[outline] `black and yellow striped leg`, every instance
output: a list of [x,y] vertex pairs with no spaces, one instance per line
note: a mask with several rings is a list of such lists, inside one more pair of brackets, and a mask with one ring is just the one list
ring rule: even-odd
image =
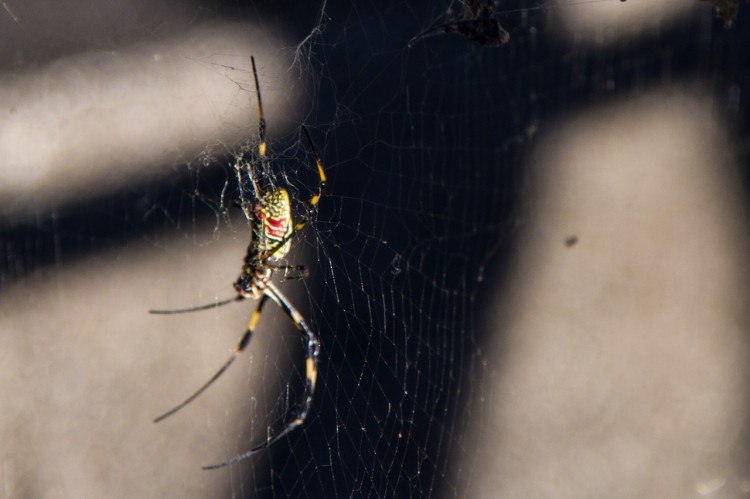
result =
[[279,305],[293,322],[299,331],[305,334],[307,340],[306,353],[306,394],[304,403],[300,405],[296,421],[298,425],[303,422],[310,408],[317,378],[318,371],[317,370],[318,359],[320,352],[320,342],[317,336],[309,327],[300,313],[273,284],[269,283],[266,292],[270,294],[272,299]]
[[251,56],[251,62],[252,66],[257,98],[259,121],[259,138],[258,153],[261,158],[265,158],[267,146],[266,139],[266,123],[264,116],[258,76],[255,61],[253,56]]
[[257,324],[264,305],[268,299],[268,295],[264,294],[261,298],[255,311],[251,317],[246,331],[239,342],[235,350],[226,362],[208,381],[194,393],[184,401],[172,409],[154,419],[154,422],[159,422],[177,412],[189,404],[201,394],[217,380],[229,367],[235,360],[238,354],[246,348],[250,341],[254,330]]
[[[315,161],[319,176],[319,185],[317,191],[311,198],[308,203],[310,206],[310,210],[314,209],[318,203],[324,191],[327,184],[327,179],[319,155],[308,130],[303,124],[301,127],[304,132],[311,149]],[[295,231],[298,230],[295,226]],[[304,225],[303,221],[302,225]]]
[[299,331],[305,334],[307,340],[306,357],[306,380],[304,397],[297,407],[293,419],[286,425],[282,431],[274,435],[269,434],[266,441],[246,452],[221,463],[201,466],[205,469],[214,469],[228,466],[243,460],[266,448],[300,425],[304,423],[311,407],[318,373],[317,369],[318,359],[320,352],[320,343],[317,337],[308,326],[302,316],[296,309],[273,284],[268,283],[263,298],[270,297],[286,314],[293,322]]

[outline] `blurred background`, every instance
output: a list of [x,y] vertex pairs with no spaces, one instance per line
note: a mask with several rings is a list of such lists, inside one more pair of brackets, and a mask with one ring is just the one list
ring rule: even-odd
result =
[[[748,112],[750,4],[696,0],[296,1],[56,1],[0,1],[0,100],[5,118],[0,123],[0,497],[745,497],[750,495],[748,412]],[[303,342],[290,321],[271,304],[265,308],[252,343],[227,373],[187,408],[155,425],[153,419],[186,398],[212,376],[235,347],[256,304],[247,302],[184,315],[154,316],[147,310],[191,307],[231,297],[250,237],[249,222],[235,205],[241,193],[233,168],[239,154],[257,147],[258,112],[249,56],[257,62],[275,182],[289,189],[298,218],[318,179],[301,123],[308,127],[328,175],[328,188],[308,226],[296,236],[288,262],[308,267],[306,280],[275,280],[321,338],[319,375],[311,413],[304,424],[266,450],[236,465],[208,472],[199,468],[245,452],[279,429],[301,392],[305,369]]]

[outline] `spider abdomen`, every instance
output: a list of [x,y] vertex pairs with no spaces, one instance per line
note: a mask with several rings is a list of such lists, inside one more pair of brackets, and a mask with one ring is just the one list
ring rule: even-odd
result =
[[255,249],[258,256],[268,252],[268,260],[278,260],[284,258],[289,252],[293,227],[289,195],[286,189],[272,189],[264,193],[256,206],[254,234],[257,242]]

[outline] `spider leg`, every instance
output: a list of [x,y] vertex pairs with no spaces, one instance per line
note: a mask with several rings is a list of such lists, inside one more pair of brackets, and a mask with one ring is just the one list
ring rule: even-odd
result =
[[[307,268],[303,265],[299,264],[289,265],[275,265],[269,263],[267,267],[276,271],[284,271],[284,280],[290,280],[303,279],[307,277],[308,273]],[[290,271],[294,271],[298,273],[292,275],[287,275]]]
[[[235,169],[240,189],[240,205],[247,219],[251,220],[253,216],[251,205],[246,199],[245,184],[243,177],[243,172],[245,173],[249,181],[256,199],[262,198],[263,191],[253,175],[252,171],[254,163],[246,159],[243,154],[235,164]],[[266,154],[267,149],[266,132],[266,125],[255,59],[251,55],[251,62],[257,99],[259,126],[259,141],[257,147],[257,154],[260,161],[260,165],[266,172],[270,171],[270,166]]]
[[240,301],[245,298],[241,296],[237,296],[232,298],[204,305],[182,309],[152,310],[147,311],[151,314],[159,314],[163,315],[185,313],[204,310],[208,309],[217,308],[221,306],[226,305],[235,301]]
[[257,97],[259,121],[259,134],[258,155],[263,159],[265,159],[267,146],[266,137],[266,123],[264,116],[259,83],[255,60],[253,56],[251,56],[251,62],[252,66]]
[[238,354],[246,348],[250,341],[254,330],[258,322],[264,305],[270,296],[273,300],[273,296],[267,294],[263,294],[254,313],[251,317],[246,331],[239,342],[235,350],[221,368],[202,386],[194,393],[180,404],[163,414],[154,419],[155,423],[159,422],[177,412],[189,404],[201,394],[217,380],[229,367],[235,360]]
[[283,430],[273,436],[269,434],[266,441],[246,452],[221,463],[201,466],[205,470],[221,468],[238,462],[248,458],[257,452],[266,448],[299,426],[304,423],[311,407],[317,379],[317,364],[320,351],[320,343],[318,337],[309,327],[300,313],[270,281],[264,291],[264,297],[270,297],[285,313],[292,321],[299,331],[305,334],[307,339],[306,358],[306,378],[304,399],[298,404],[294,419],[287,423]]
[[270,281],[267,285],[266,291],[283,310],[301,333],[304,333],[307,339],[306,356],[306,393],[305,402],[300,406],[302,410],[298,412],[298,419],[300,423],[304,420],[309,410],[311,404],[317,378],[317,365],[320,352],[320,342],[317,336],[309,327],[300,313]]
[[[309,201],[310,209],[313,209],[318,203],[322,195],[327,184],[327,179],[319,155],[308,130],[303,124],[301,127],[311,148],[312,153],[315,161],[319,176],[319,185],[317,191]],[[296,225],[301,228],[299,223]],[[298,230],[296,226],[294,231]]]

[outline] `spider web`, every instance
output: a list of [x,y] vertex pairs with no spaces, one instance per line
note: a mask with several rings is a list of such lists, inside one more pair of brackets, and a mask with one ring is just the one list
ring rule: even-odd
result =
[[[533,205],[528,166],[540,138],[570,113],[688,80],[727,90],[721,97],[742,134],[747,104],[738,97],[749,81],[742,57],[749,41],[742,10],[733,30],[725,30],[708,5],[678,7],[678,22],[642,9],[639,35],[611,43],[587,43],[608,27],[571,30],[562,7],[536,1],[508,0],[493,4],[511,40],[500,48],[484,48],[457,34],[436,34],[408,44],[416,35],[449,22],[463,11],[461,2],[203,2],[184,7],[166,2],[140,20],[137,2],[121,8],[129,29],[61,36],[50,19],[5,1],[5,20],[18,35],[16,59],[6,52],[6,95],[15,103],[26,75],[42,80],[74,77],[53,67],[74,67],[76,53],[90,54],[93,69],[122,58],[136,68],[156,63],[163,79],[127,81],[129,86],[164,85],[157,102],[173,102],[193,128],[178,133],[158,120],[135,133],[136,148],[103,150],[89,156],[67,145],[52,156],[60,163],[100,164],[109,173],[84,177],[94,194],[65,194],[71,171],[54,178],[56,189],[33,191],[35,203],[3,203],[4,229],[0,281],[5,302],[10,372],[6,427],[15,442],[5,456],[7,494],[46,496],[58,489],[77,497],[123,494],[132,497],[449,497],[486,496],[479,457],[500,453],[488,431],[498,414],[490,407],[498,374],[513,356],[494,308],[517,252],[518,237],[542,209]],[[219,368],[243,332],[256,303],[244,302],[193,314],[154,318],[146,310],[200,305],[229,298],[251,234],[246,216],[236,205],[242,188],[233,167],[237,156],[257,149],[257,105],[249,64],[251,50],[259,65],[272,171],[252,171],[258,180],[289,189],[296,218],[305,215],[318,179],[310,149],[298,125],[308,126],[330,182],[306,228],[294,237],[287,263],[306,265],[305,280],[277,272],[274,281],[321,339],[319,372],[312,410],[303,425],[264,451],[233,466],[209,472],[199,468],[241,454],[282,429],[302,394],[306,366],[301,335],[272,302],[266,305],[251,344],[234,366],[195,402],[156,426],[150,420],[190,395]],[[201,49],[170,54],[162,29],[177,37],[181,29],[196,31],[185,43]],[[171,60],[187,60],[206,81],[172,75]],[[122,116],[113,105],[98,121],[119,133]],[[110,16],[91,2],[84,25]],[[96,476],[81,491],[60,477]],[[131,122],[149,114],[147,102],[124,116]],[[56,423],[36,415],[50,406],[60,414]],[[242,42],[211,41],[219,33],[236,34]],[[581,8],[617,3],[604,1],[568,2]],[[574,248],[578,236],[565,233],[565,244]],[[195,84],[198,90],[183,95],[181,84]],[[49,468],[48,454],[65,461]],[[145,135],[159,133],[158,147]],[[51,49],[49,39],[68,43]]]

